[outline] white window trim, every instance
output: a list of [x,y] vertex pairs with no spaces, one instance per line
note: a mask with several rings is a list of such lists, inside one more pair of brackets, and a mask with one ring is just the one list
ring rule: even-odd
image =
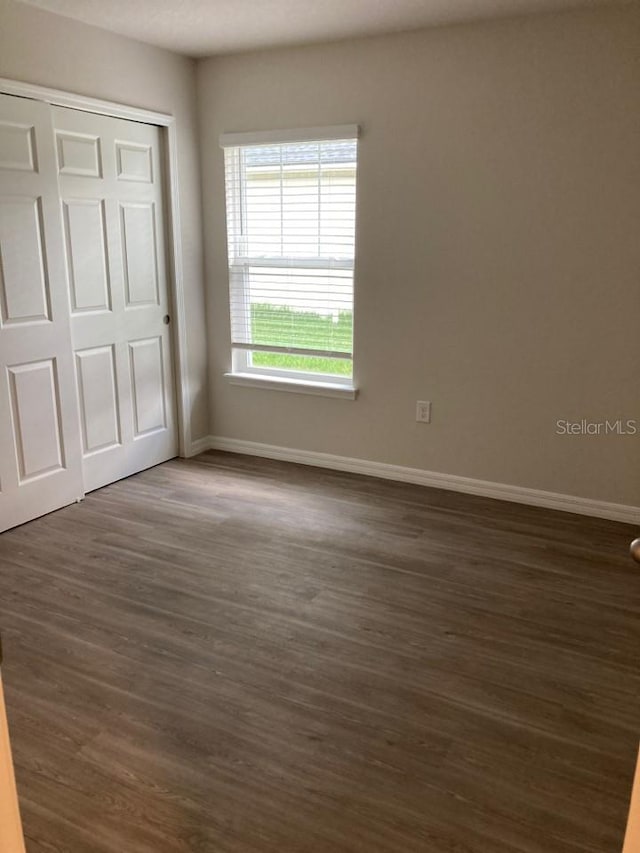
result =
[[282,391],[353,400],[357,398],[358,390],[354,385],[342,382],[334,382],[303,379],[297,376],[293,378],[286,377],[281,373],[274,375],[250,372],[230,372],[223,375],[229,384],[266,390]]
[[[232,369],[223,375],[230,384],[256,388],[311,394],[355,400],[359,392],[352,379],[337,375],[317,374],[264,367],[253,367],[250,362],[250,347],[242,348],[232,346]],[[324,127],[226,133],[219,135],[220,148],[239,148],[254,145],[283,144],[307,141],[320,142],[335,139],[358,139],[360,135],[359,124]],[[322,258],[305,259],[300,258],[300,267],[319,268],[325,266],[328,262],[331,267],[354,270],[354,259]],[[242,256],[236,258],[230,268],[234,267],[246,274],[250,266],[278,266],[283,262],[279,259],[253,258]],[[348,355],[353,367],[353,352]]]
[[309,128],[301,128],[285,130],[273,130],[249,132],[232,132],[220,134],[219,143],[221,148],[234,147],[242,147],[251,145],[282,144],[301,142],[322,142],[337,139],[357,139],[360,135],[360,127],[356,124]]

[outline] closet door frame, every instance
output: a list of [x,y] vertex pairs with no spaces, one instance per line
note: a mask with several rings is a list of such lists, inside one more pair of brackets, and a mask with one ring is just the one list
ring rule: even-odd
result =
[[190,415],[191,409],[186,340],[186,323],[184,295],[179,203],[176,120],[174,116],[27,83],[0,77],[0,93],[44,102],[52,106],[58,106],[158,126],[161,134],[164,183],[166,190],[165,206],[168,285],[172,316],[172,330],[174,381],[177,405],[179,455],[183,457],[193,455]]

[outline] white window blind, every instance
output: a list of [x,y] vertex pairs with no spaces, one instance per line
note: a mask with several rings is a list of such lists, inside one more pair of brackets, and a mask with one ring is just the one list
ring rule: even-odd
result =
[[308,139],[298,133],[293,141],[277,141],[278,134],[259,135],[243,145],[243,134],[231,134],[220,139],[225,148],[225,164],[232,346],[235,353],[233,369],[348,377],[352,375],[353,301],[357,147],[357,127],[335,128],[340,138],[320,138],[321,130],[313,129],[318,139]]

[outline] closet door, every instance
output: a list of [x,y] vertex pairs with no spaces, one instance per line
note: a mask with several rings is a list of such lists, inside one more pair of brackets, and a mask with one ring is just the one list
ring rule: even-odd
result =
[[37,101],[0,95],[0,530],[4,530],[75,501],[83,494],[80,445],[64,254],[64,240],[57,178],[56,157],[50,107]]
[[165,248],[160,134],[157,127],[63,108],[53,109],[68,272],[71,327],[78,392],[85,491],[94,489],[178,455]]

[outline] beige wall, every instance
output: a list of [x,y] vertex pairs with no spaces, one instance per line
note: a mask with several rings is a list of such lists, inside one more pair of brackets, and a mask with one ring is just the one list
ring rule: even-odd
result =
[[208,430],[207,377],[207,358],[202,267],[202,244],[200,182],[198,163],[195,100],[195,62],[171,53],[8,0],[0,0],[0,76],[11,78],[172,114],[177,117],[181,220],[184,267],[184,283],[188,330],[188,360],[192,406],[192,431],[195,438],[206,435]]
[[[640,421],[640,16],[637,6],[505,20],[329,45],[261,52],[206,60],[198,68],[211,355],[212,434],[363,458],[640,506],[640,437],[571,437],[555,435],[557,419],[636,418]],[[217,142],[220,132],[348,123],[361,123],[357,249],[355,355],[360,398],[355,402],[228,386],[222,376],[230,365],[225,248],[223,161]],[[416,399],[433,400],[433,424],[426,426],[414,422]]]
[[[204,61],[198,67],[208,293],[209,385],[201,268],[200,177],[196,153],[195,64],[190,60],[7,0],[0,0],[0,75],[176,114],[178,120],[182,226],[194,438],[206,433],[351,456],[640,506],[640,437],[571,437],[554,435],[556,419],[640,418],[640,256],[640,66],[640,10],[636,7],[584,11],[507,20],[321,46],[261,52]],[[231,387],[221,377],[230,364],[229,348],[222,156],[216,142],[219,132],[355,122],[362,124],[356,298],[356,374],[361,393],[356,402]],[[433,400],[433,423],[427,427],[414,422],[415,399]]]

